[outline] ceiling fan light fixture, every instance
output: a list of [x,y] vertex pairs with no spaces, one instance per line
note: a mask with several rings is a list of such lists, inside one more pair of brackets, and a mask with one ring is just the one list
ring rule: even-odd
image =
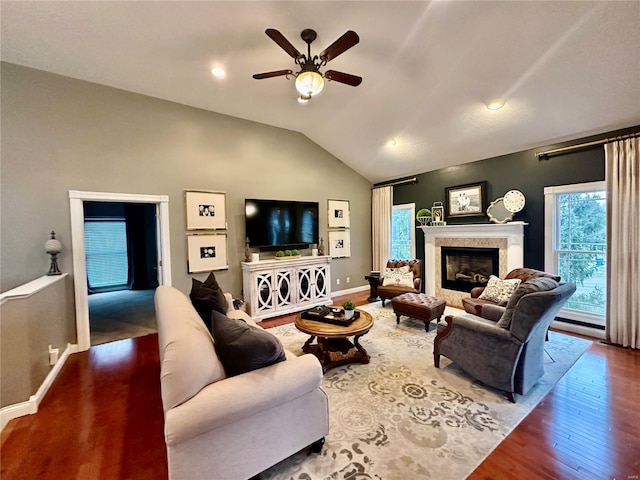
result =
[[297,90],[301,95],[301,97],[311,97],[320,93],[324,87],[324,80],[321,74],[316,71],[302,71],[296,78],[295,85]]
[[311,96],[305,95],[300,95],[298,98],[298,102],[302,104],[306,104],[311,98]]

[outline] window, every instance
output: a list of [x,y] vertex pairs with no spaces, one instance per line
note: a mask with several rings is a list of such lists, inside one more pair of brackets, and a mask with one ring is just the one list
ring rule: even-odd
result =
[[99,291],[113,290],[126,288],[128,281],[128,262],[126,228],[126,223],[124,219],[110,218],[106,220],[86,220],[84,225],[85,229],[85,245],[86,265],[89,287],[94,290]]
[[606,258],[607,254],[606,209],[606,191],[604,182],[589,183],[545,188],[545,229],[546,233],[545,258],[545,270],[558,272],[562,280],[575,283],[577,290],[559,313],[560,317],[591,325],[603,326],[605,322],[606,306]]
[[402,205],[394,205],[392,211],[392,224],[391,228],[392,232],[391,245],[391,258],[403,260],[415,259],[415,204],[404,204]]

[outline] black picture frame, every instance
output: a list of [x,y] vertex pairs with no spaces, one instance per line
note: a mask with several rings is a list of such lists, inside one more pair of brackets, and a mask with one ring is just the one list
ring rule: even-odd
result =
[[486,181],[479,182],[460,185],[445,188],[445,209],[447,218],[452,218],[468,216],[478,216],[485,215],[486,205]]

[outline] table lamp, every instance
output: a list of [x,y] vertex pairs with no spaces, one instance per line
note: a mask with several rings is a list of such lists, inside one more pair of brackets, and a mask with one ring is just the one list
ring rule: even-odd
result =
[[57,264],[57,255],[61,252],[62,248],[61,242],[55,238],[55,231],[51,231],[51,237],[45,244],[45,249],[46,253],[51,255],[51,263],[49,271],[47,274],[49,276],[57,275],[61,275],[60,271]]

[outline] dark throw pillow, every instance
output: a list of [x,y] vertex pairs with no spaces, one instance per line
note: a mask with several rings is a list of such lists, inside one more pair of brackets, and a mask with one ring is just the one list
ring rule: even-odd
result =
[[218,298],[211,294],[201,297],[191,296],[191,302],[197,312],[210,332],[212,332],[211,323],[211,313],[215,311],[226,315],[226,310],[222,308]]
[[266,331],[259,328],[252,327],[240,320],[230,318],[214,310],[211,315],[212,334],[214,339],[216,352],[228,376],[233,376],[274,364],[285,360],[284,348],[278,338]]
[[212,272],[204,283],[192,278],[192,288],[190,294],[190,298],[193,305],[207,327],[211,332],[211,312],[215,310],[225,315],[228,309],[228,304],[223,292],[217,282]]
[[524,295],[537,292],[548,291],[558,287],[559,284],[554,279],[546,277],[536,277],[521,283],[515,290],[509,299],[504,312],[496,324],[496,326],[507,329],[510,327],[514,311],[517,304]]

